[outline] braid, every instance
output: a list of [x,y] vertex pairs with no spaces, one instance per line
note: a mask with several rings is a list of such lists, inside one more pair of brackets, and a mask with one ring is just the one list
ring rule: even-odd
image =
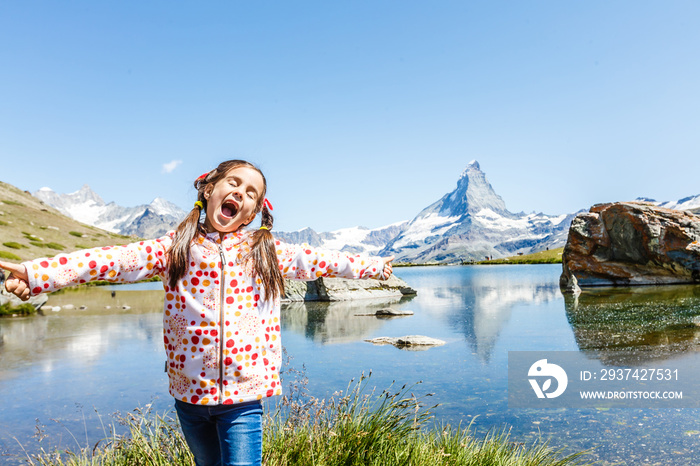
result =
[[[172,244],[166,253],[168,261],[168,284],[171,289],[177,288],[177,281],[186,274],[189,258],[189,252],[191,243],[195,238],[201,227],[199,220],[202,212],[206,212],[207,201],[203,194],[208,181],[217,174],[217,169],[215,169],[201,176],[194,181],[194,186],[198,193],[195,206],[176,229]],[[196,205],[201,204],[202,208]]]
[[271,232],[274,219],[267,206],[264,203],[261,212],[261,228],[256,231],[251,235],[253,239],[250,252],[248,258],[252,261],[254,273],[254,277],[260,278],[262,282],[264,290],[264,300],[271,298],[276,299],[285,293],[284,280],[279,267],[275,240]]
[[[201,211],[196,205],[178,226],[175,233],[171,247],[167,250],[168,268],[168,284],[171,289],[177,288],[177,281],[185,275],[189,259],[189,254],[190,244],[194,239],[200,227],[199,222]],[[205,206],[202,210],[206,210],[206,201],[200,193],[197,200]]]

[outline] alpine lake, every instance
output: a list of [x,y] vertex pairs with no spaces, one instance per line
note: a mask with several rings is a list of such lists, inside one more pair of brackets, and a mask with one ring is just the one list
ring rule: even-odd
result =
[[[475,436],[507,430],[513,442],[549,441],[550,446],[568,452],[591,450],[585,459],[606,464],[700,464],[700,409],[694,406],[667,408],[508,408],[508,357],[514,351],[575,352],[603,369],[645,367],[680,368],[686,376],[700,381],[700,354],[700,286],[643,287],[585,290],[579,297],[564,296],[557,285],[562,265],[502,265],[396,268],[395,273],[417,291],[417,295],[392,302],[355,301],[328,303],[291,303],[282,306],[282,337],[287,356],[282,375],[284,389],[307,378],[306,388],[311,396],[328,399],[364,374],[376,392],[409,384],[416,396],[429,394],[436,425],[468,426]],[[156,283],[101,287],[82,287],[50,295],[48,306],[75,305],[74,309],[0,320],[0,464],[22,464],[27,454],[43,450],[90,448],[118,425],[117,417],[138,409],[150,409],[160,414],[171,412],[173,402],[167,390],[162,333],[162,287]],[[390,345],[374,346],[365,339],[416,334],[442,339],[446,344],[421,351],[401,350]],[[387,307],[415,312],[410,316],[387,318],[355,315]],[[268,410],[275,402],[275,398],[265,401]]]

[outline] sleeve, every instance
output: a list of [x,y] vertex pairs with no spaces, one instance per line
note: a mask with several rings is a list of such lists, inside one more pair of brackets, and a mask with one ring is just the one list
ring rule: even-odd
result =
[[353,279],[373,278],[378,279],[382,278],[383,268],[383,262],[381,258],[362,254],[349,254],[344,252],[313,248],[306,245],[295,245],[287,244],[277,240],[276,245],[278,259],[281,272],[285,278],[307,281],[311,281],[321,277],[335,277]]
[[166,270],[166,252],[172,241],[171,236],[165,236],[158,239],[138,242],[122,246],[99,247],[58,255],[52,258],[34,260],[22,263],[26,266],[32,295],[53,291],[66,287],[98,280],[104,280],[117,283],[132,283],[164,274]]

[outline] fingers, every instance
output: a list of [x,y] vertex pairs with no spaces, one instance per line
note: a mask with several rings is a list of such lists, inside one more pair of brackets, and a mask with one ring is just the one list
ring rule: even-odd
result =
[[0,261],[0,268],[10,271],[12,275],[21,280],[28,281],[28,276],[27,271],[25,266],[21,264],[17,264],[9,262]]
[[30,295],[30,291],[28,281],[28,276],[26,268],[24,265],[1,261],[0,262],[0,268],[4,269],[10,272],[10,274],[5,281],[5,287],[7,291],[14,294],[22,300],[25,301],[29,299]]
[[30,297],[30,290],[27,281],[18,279],[12,274],[5,280],[5,287],[7,291],[15,295],[24,301],[28,300]]
[[393,268],[391,264],[391,260],[392,262],[396,256],[390,256],[388,257],[384,257],[380,259],[384,262],[384,266],[381,279],[384,280],[388,279],[391,276],[393,272]]

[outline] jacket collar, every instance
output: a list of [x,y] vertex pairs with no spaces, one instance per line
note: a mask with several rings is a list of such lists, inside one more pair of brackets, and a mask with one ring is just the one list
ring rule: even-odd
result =
[[227,249],[232,247],[245,241],[249,235],[248,230],[239,230],[235,232],[226,233],[222,238],[219,232],[205,233],[200,232],[198,235],[200,244],[205,245],[213,249],[218,249],[217,245],[221,244],[225,246]]

